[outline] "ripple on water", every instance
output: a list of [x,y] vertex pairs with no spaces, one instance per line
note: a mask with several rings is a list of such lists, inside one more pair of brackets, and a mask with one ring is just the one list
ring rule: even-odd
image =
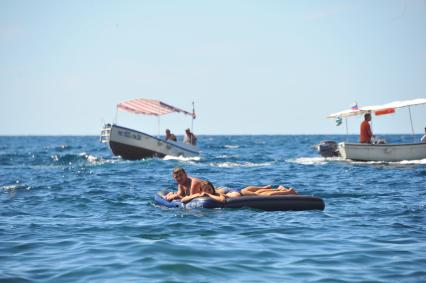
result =
[[[383,282],[397,281],[423,282],[426,275],[423,268],[426,264],[425,218],[424,161],[378,164],[343,162],[336,158],[328,159],[316,156],[309,146],[325,139],[337,139],[341,137],[307,136],[200,136],[200,146],[203,150],[202,157],[193,159],[171,158],[127,161],[111,156],[108,148],[98,142],[97,137],[0,137],[0,244],[0,281],[39,282],[220,282],[225,279],[231,282]],[[217,186],[243,187],[247,185],[283,184],[294,187],[299,193],[318,195],[326,201],[326,211],[290,212],[265,212],[252,209],[181,210],[161,208],[153,204],[153,196],[156,191],[177,189],[170,173],[175,166],[184,167],[191,176],[200,176],[211,181]]]

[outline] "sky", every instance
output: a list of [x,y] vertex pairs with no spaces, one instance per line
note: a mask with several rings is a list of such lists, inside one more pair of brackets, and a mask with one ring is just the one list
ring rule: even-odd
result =
[[[194,100],[197,118],[194,122],[195,134],[345,134],[344,126],[337,127],[326,115],[350,108],[355,101],[359,106],[381,104],[394,101],[426,97],[426,0],[344,1],[184,1],[44,1],[0,0],[0,135],[98,135],[103,124],[115,121],[116,103],[138,97],[156,99],[190,111]],[[373,117],[374,133],[411,133],[409,108],[401,108],[392,115]],[[120,125],[155,134],[159,131],[157,117],[133,115],[119,111],[116,122]],[[167,128],[178,134],[191,125],[190,119],[177,113],[160,117],[160,132]],[[415,132],[422,133],[426,124],[426,105],[411,108]],[[361,116],[348,120],[349,133],[358,133]]]

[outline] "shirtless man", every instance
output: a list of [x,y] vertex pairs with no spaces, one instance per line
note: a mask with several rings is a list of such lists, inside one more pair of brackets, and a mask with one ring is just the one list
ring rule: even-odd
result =
[[176,142],[177,142],[177,139],[175,135],[171,133],[172,132],[168,129],[166,129],[165,134],[165,139],[166,141],[170,140]]
[[176,199],[184,199],[188,201],[193,198],[191,195],[197,195],[203,191],[214,186],[210,182],[196,178],[188,176],[183,168],[178,167],[173,170],[172,175],[176,181],[178,185],[178,189],[176,193],[171,192],[164,197],[169,201]]

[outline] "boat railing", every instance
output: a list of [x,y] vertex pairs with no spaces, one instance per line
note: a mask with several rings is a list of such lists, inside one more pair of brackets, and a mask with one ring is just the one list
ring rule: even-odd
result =
[[108,143],[110,139],[111,128],[111,124],[105,124],[101,131],[100,140],[101,143]]

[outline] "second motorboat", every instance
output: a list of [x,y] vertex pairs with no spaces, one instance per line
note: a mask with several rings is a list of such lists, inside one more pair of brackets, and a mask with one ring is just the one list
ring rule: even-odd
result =
[[[175,156],[176,157],[195,157],[199,156],[200,152],[199,148],[195,145],[181,142],[177,142],[169,140],[165,140],[150,134],[114,124],[106,124],[103,128],[101,134],[101,142],[108,144],[113,154],[128,160],[135,160],[153,157]],[[120,102],[117,106],[117,110],[125,111],[137,114],[158,116],[158,118],[162,115],[173,113],[179,113],[190,116],[193,120],[195,117],[195,111],[189,112],[157,100],[141,98]]]
[[[316,146],[320,154],[324,157],[329,157],[338,156],[344,159],[360,161],[377,161],[394,162],[408,160],[420,160],[426,158],[426,143],[418,142],[399,144],[389,144],[382,140],[377,140],[376,142],[370,143],[354,143],[342,142],[338,143],[334,141],[323,141]],[[397,101],[382,105],[360,107],[356,107],[329,115],[327,118],[331,118],[341,122],[344,117],[346,121],[347,117],[363,115],[367,113],[373,113],[377,116],[387,114],[395,113],[397,108],[408,107],[410,118],[412,133],[414,138],[414,131],[411,114],[411,106],[426,104],[426,98],[421,98],[404,101]]]

